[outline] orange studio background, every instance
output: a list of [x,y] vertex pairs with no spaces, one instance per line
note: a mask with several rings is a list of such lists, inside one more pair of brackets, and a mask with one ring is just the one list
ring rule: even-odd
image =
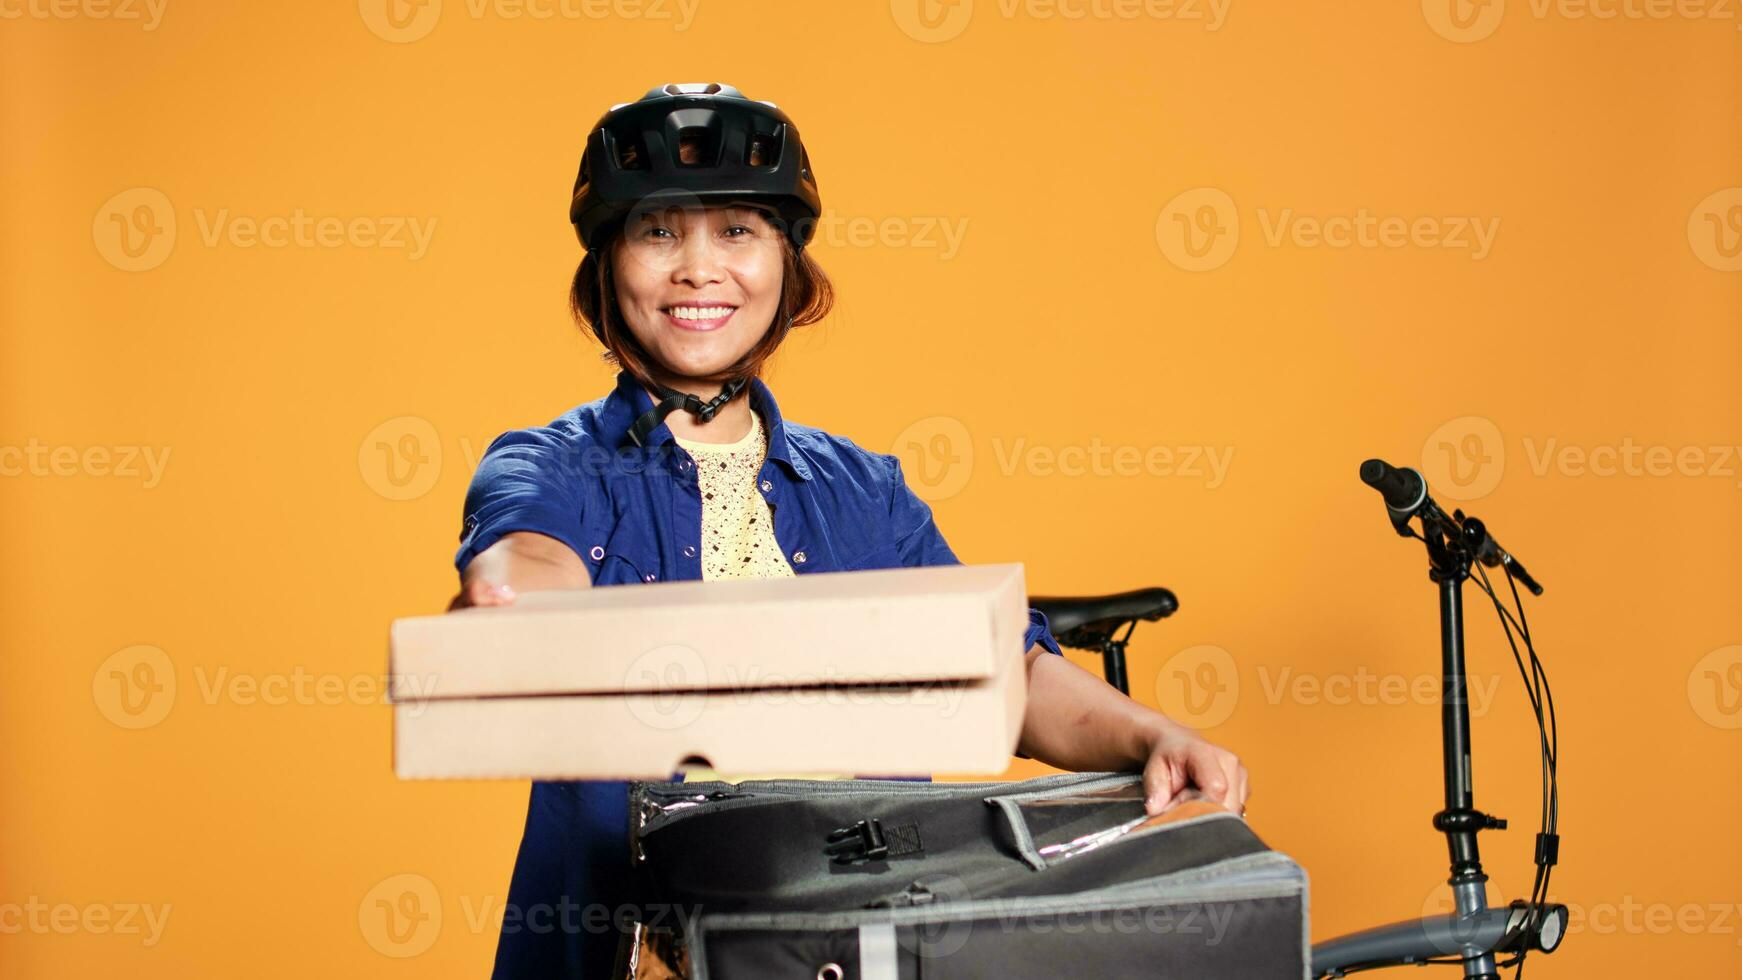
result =
[[[1532,976],[1737,976],[1742,970],[1742,561],[1742,8],[1728,0],[1435,0],[1325,5],[1259,0],[440,0],[265,4],[180,0],[0,0],[0,528],[0,976],[478,977],[488,971],[526,801],[526,784],[396,782],[382,682],[388,621],[440,609],[451,592],[462,492],[488,440],[605,394],[612,377],[563,309],[578,249],[563,213],[587,129],[606,108],[668,81],[726,81],[791,113],[810,146],[827,212],[815,249],[842,296],[831,318],[793,338],[767,377],[787,415],[896,454],[964,561],[1024,561],[1035,594],[1173,587],[1181,612],[1134,634],[1133,692],[1240,753],[1253,774],[1252,823],[1311,872],[1315,938],[1445,908],[1445,848],[1427,822],[1440,803],[1435,604],[1419,546],[1394,538],[1356,466],[1373,454],[1423,468],[1442,500],[1479,513],[1548,587],[1528,609],[1560,710],[1564,846],[1553,895],[1574,909],[1568,942]],[[1529,710],[1492,614],[1467,591],[1477,801],[1514,827],[1483,836],[1492,901],[1526,890],[1538,775]]]

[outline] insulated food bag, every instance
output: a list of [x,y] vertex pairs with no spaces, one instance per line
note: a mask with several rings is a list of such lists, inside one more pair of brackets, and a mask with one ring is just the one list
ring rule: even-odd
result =
[[1240,817],[1206,801],[1191,799],[1147,817],[1138,774],[1062,774],[1017,782],[932,783],[883,780],[777,780],[631,784],[631,849],[654,907],[677,910],[658,930],[639,927],[623,944],[619,976],[682,976],[705,980],[942,980],[946,978],[1135,977],[1174,978],[1304,978],[1308,973],[1307,880],[1297,863],[1266,846]]

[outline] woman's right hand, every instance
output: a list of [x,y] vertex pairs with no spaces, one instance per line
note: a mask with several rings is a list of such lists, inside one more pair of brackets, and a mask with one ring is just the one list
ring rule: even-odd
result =
[[591,578],[582,560],[570,547],[554,538],[533,532],[514,532],[504,536],[472,559],[466,568],[460,589],[448,606],[448,612],[466,608],[511,605],[520,593],[548,589],[583,589],[592,587]]
[[461,608],[508,605],[513,603],[517,594],[511,586],[490,581],[481,575],[467,580],[449,604],[447,611],[451,612]]

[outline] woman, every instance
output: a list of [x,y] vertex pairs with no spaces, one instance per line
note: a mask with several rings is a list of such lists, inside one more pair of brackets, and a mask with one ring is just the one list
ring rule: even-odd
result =
[[[770,103],[750,101],[728,85],[666,85],[607,113],[590,134],[571,206],[571,219],[587,252],[572,283],[571,306],[620,369],[615,391],[540,427],[510,431],[491,444],[468,491],[462,544],[456,559],[463,586],[452,607],[508,604],[522,591],[675,580],[763,577],[957,562],[923,502],[906,486],[897,456],[869,452],[845,438],[784,420],[759,371],[790,330],[819,321],[832,305],[829,280],[804,248],[822,209],[807,155],[791,120]],[[631,900],[626,784],[619,782],[535,783],[497,954],[496,976],[607,975],[618,942],[614,914]],[[1070,771],[1143,771],[1148,809],[1156,813],[1189,788],[1243,813],[1248,775],[1234,755],[1123,695],[1061,656],[1042,613],[1032,609],[1025,645],[1029,704],[1018,752]]]

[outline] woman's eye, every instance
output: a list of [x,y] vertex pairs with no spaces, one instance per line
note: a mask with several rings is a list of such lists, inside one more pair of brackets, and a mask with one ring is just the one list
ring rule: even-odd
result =
[[[733,225],[726,230],[729,235],[733,232],[742,232],[746,234],[754,235],[754,231],[749,227],[741,225]],[[742,236],[733,236],[737,238]]]

